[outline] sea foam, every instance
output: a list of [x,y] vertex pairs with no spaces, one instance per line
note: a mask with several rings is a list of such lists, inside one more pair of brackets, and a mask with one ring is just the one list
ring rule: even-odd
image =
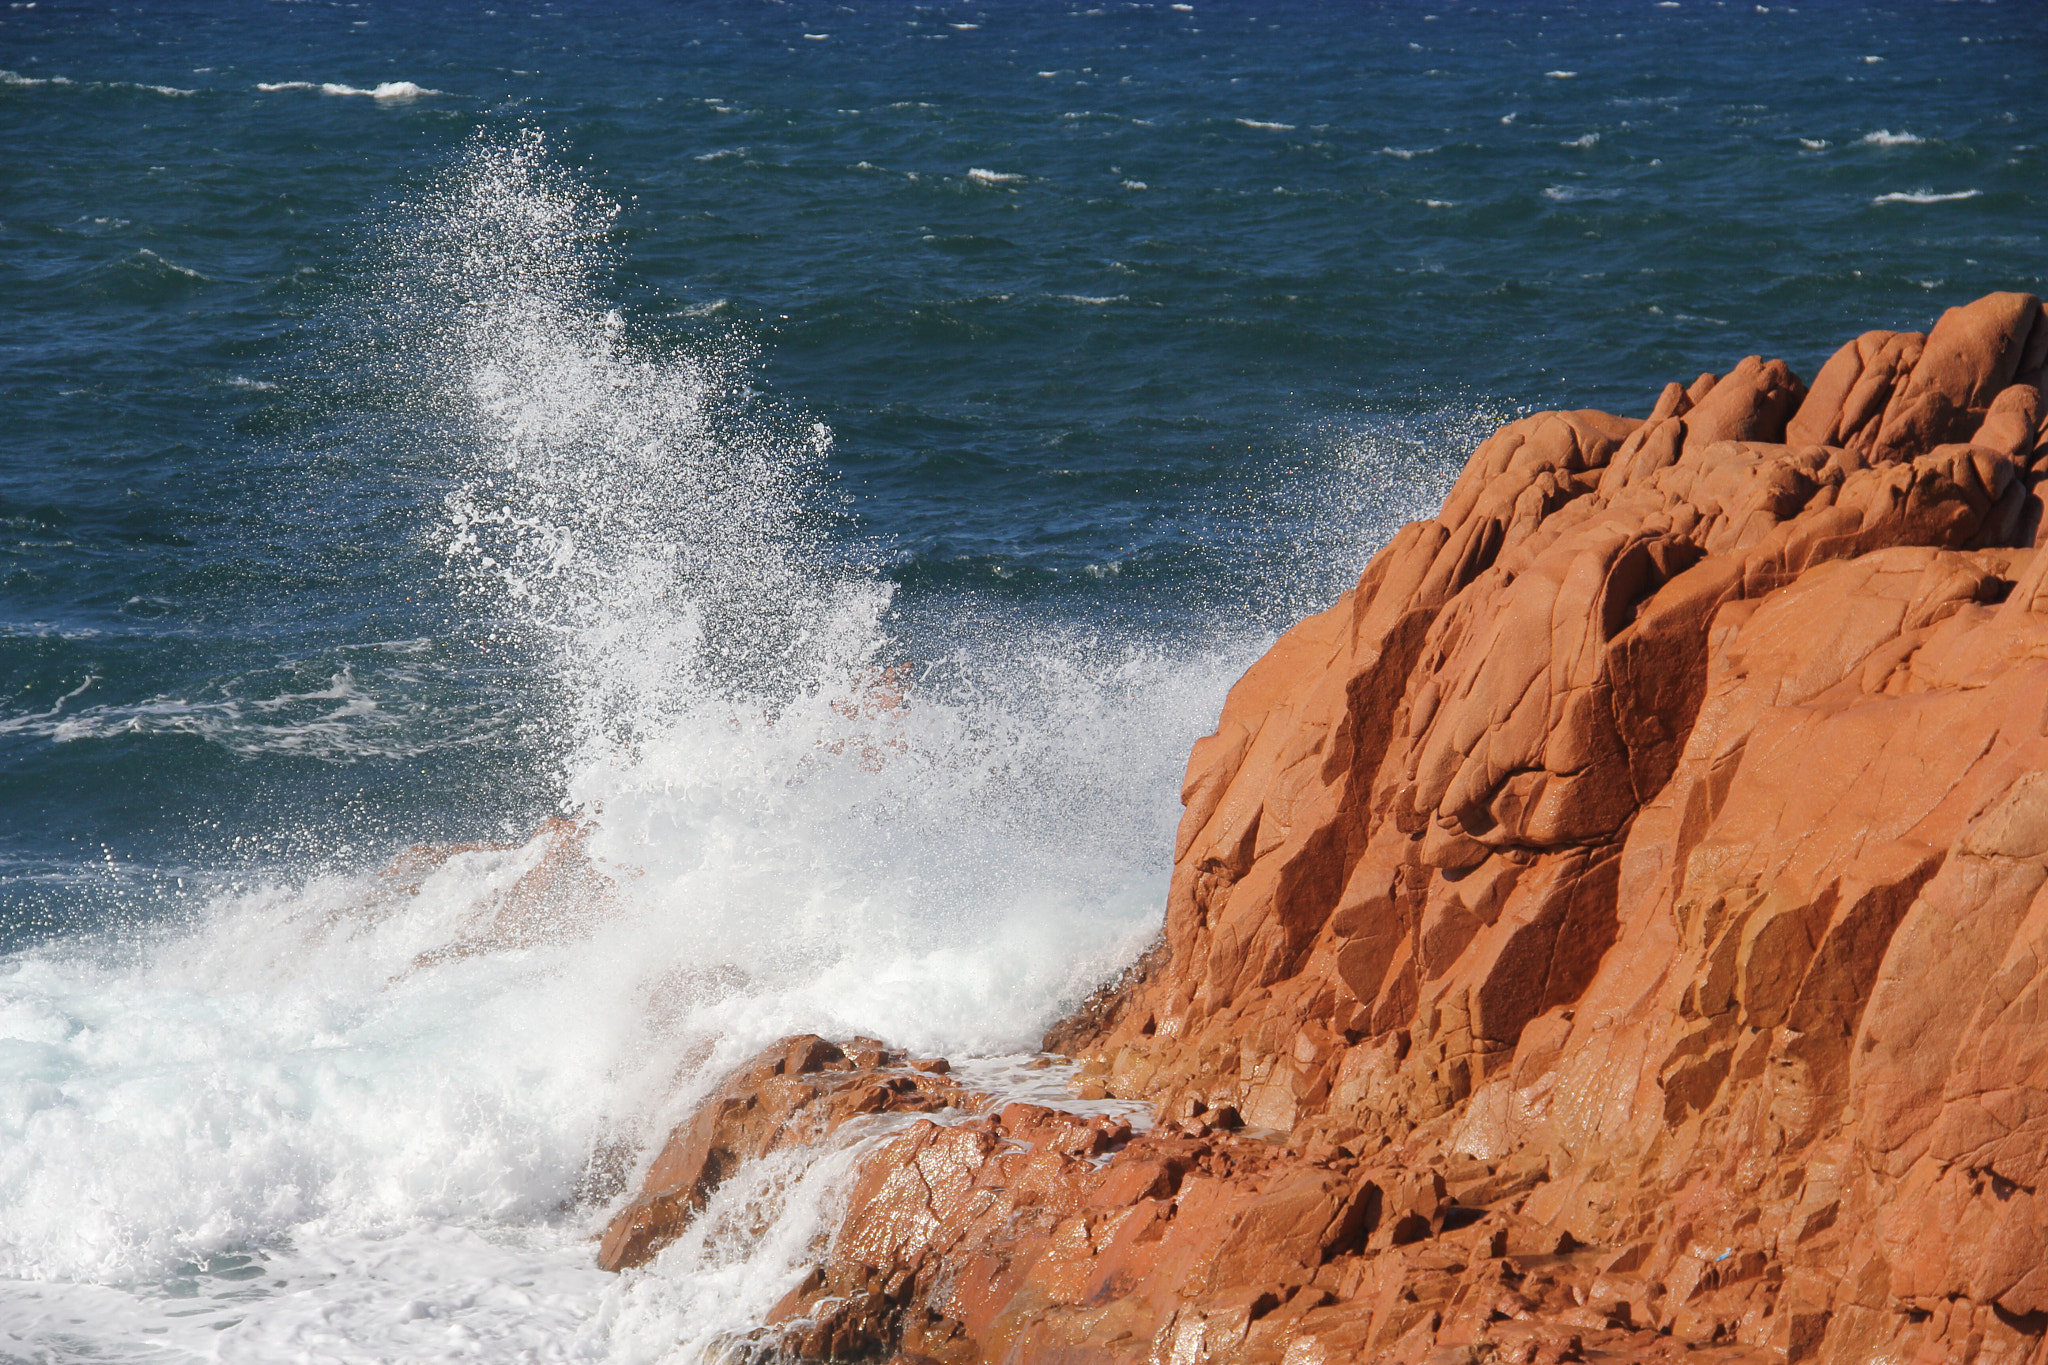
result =
[[[600,296],[612,208],[577,186],[534,139],[477,145],[433,192],[393,212],[390,281],[369,303],[387,340],[374,354],[415,398],[399,427],[444,469],[445,500],[423,511],[420,533],[497,635],[490,667],[521,663],[546,681],[524,730],[568,820],[525,844],[420,850],[352,869],[261,874],[213,894],[189,923],[122,950],[31,951],[0,961],[0,1271],[38,1286],[0,1302],[0,1351],[36,1358],[83,1339],[100,1351],[139,1339],[218,1359],[270,1360],[317,1347],[331,1359],[424,1358],[462,1333],[494,1359],[707,1358],[747,1331],[816,1254],[849,1153],[752,1168],[718,1196],[732,1206],[641,1273],[597,1276],[588,1241],[667,1131],[738,1060],[788,1032],[866,1033],[963,1058],[1029,1049],[1051,1017],[1142,949],[1161,912],[1184,754],[1264,638],[1240,629],[1173,645],[969,613],[892,627],[889,585],[828,535],[830,431],[758,396],[745,348],[644,342]],[[266,745],[365,736],[362,687],[346,678],[271,698],[286,728],[268,735],[246,702],[80,711],[77,696],[30,724],[219,726]],[[576,894],[520,900],[561,859],[584,869]]]
[[1979,197],[1982,192],[1976,188],[1951,192],[1939,192],[1927,190],[1888,193],[1876,196],[1872,200],[1872,204],[1904,203],[1925,204],[1960,201]]
[[301,81],[288,81],[257,84],[256,89],[268,93],[316,89],[325,94],[333,96],[365,97],[383,101],[406,101],[423,97],[445,95],[443,91],[426,88],[408,80],[383,82],[367,89],[342,83]]

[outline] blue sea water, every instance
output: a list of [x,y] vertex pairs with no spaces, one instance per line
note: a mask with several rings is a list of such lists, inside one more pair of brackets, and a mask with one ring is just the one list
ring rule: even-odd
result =
[[[1487,430],[1535,406],[1646,411],[1660,386],[1762,351],[1806,374],[1860,329],[1914,326],[1991,288],[2042,290],[2048,179],[2048,9],[2014,0],[1901,3],[1270,4],[36,3],[0,9],[0,1355],[0,1359],[696,1359],[739,1340],[817,1249],[835,1166],[764,1171],[698,1239],[623,1281],[590,1270],[588,1235],[665,1125],[746,1049],[795,1028],[869,1032],[963,1056],[1010,1054],[1157,924],[1185,749],[1275,630],[1340,593],[1395,525],[1429,511]],[[575,818],[608,893],[518,941],[478,938],[553,814]],[[410,844],[478,840],[409,893],[378,871]]]

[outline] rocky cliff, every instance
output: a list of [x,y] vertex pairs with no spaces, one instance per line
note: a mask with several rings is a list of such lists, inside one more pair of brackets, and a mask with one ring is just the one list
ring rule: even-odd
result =
[[1231,692],[1216,731],[1193,750],[1161,945],[1047,1040],[1079,1062],[1082,1093],[1151,1102],[1161,1121],[1147,1133],[1024,1105],[952,1125],[921,1121],[871,1155],[826,1264],[777,1311],[783,1349],[811,1358],[1155,1362],[1630,1359],[2048,1361],[2048,579],[2042,529],[2048,315],[2033,296],[1999,293],[1944,314],[1928,335],[1870,332],[1841,348],[1811,382],[1759,357],[1665,390],[1645,420],[1566,411],[1517,420],[1479,446],[1436,518],[1403,528],[1336,605],[1290,630]]

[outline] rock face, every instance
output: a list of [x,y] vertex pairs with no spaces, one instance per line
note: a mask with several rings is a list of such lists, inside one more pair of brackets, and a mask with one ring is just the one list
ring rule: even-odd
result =
[[1220,1361],[1663,1359],[2048,1361],[2048,559],[2042,528],[2048,314],[2031,295],[1996,294],[1945,314],[1928,335],[1871,332],[1842,348],[1806,388],[1782,362],[1757,359],[1664,391],[1645,421],[1588,412],[1542,413],[1506,426],[1476,450],[1437,517],[1401,530],[1339,603],[1290,630],[1242,679],[1190,761],[1162,944],[1051,1038],[1095,1092],[1151,1102],[1168,1121],[1127,1141],[1102,1122],[1033,1110],[911,1130],[871,1157],[827,1264],[780,1309],[790,1350],[825,1359]]
[[815,1143],[853,1119],[866,1115],[966,1111],[980,1108],[986,1101],[949,1078],[945,1059],[912,1060],[872,1039],[856,1038],[841,1046],[815,1035],[800,1035],[782,1040],[747,1063],[675,1130],[644,1178],[639,1193],[611,1218],[600,1244],[599,1265],[613,1271],[646,1263],[674,1238],[703,1207],[710,1192],[743,1162],[784,1147]]

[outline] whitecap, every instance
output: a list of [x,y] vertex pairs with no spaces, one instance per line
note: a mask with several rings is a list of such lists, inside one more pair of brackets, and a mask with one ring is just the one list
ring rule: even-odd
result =
[[1557,70],[1553,70],[1545,73],[1548,78],[1557,79],[1573,79],[1577,77],[1579,73],[1575,71]]
[[1862,60],[1867,64],[1877,64],[1881,63],[1885,60],[1882,56],[1872,55],[1867,55]]
[[257,90],[267,92],[317,89],[325,94],[335,96],[366,97],[381,101],[403,101],[428,96],[443,95],[447,92],[423,87],[409,80],[383,82],[367,89],[342,83],[328,82],[291,81],[270,83],[258,83]]
[[212,282],[210,278],[197,271],[169,260],[144,247],[138,253],[138,257],[174,274],[183,276],[197,281]]
[[973,31],[981,26],[977,23],[951,23],[949,27],[962,31]]
[[1887,129],[1880,129],[1866,134],[1859,140],[1862,144],[1880,146],[1900,146],[1924,144],[1926,138],[1907,132],[1894,133]]
[[1284,131],[1293,130],[1296,125],[1284,123],[1253,120],[1238,117],[1235,122],[1242,126],[1255,129],[1277,131]]
[[746,148],[728,148],[694,156],[693,159],[699,162],[713,162],[729,158],[742,157],[746,154]]
[[822,33],[803,33],[803,38],[807,40],[818,41],[824,41],[829,39],[830,35]]
[[1959,201],[1979,197],[1983,192],[1975,188],[1961,191],[1943,193],[1929,190],[1920,190],[1908,192],[1893,192],[1874,197],[1871,202],[1875,204],[1898,203],[1926,204]]
[[173,97],[187,97],[199,94],[197,90],[143,82],[113,81],[113,82],[91,82],[92,88],[111,89],[129,89],[147,91]]
[[1565,147],[1586,149],[1598,144],[1600,140],[1600,134],[1595,132],[1585,134],[1578,138],[1562,141],[1559,145]]
[[366,91],[344,85],[324,84],[322,88],[325,93],[347,95],[364,95],[377,100],[408,100],[425,96],[438,96],[446,92],[422,87],[409,80],[383,82]]
[[1828,139],[1819,139],[1799,138],[1798,140],[1801,145],[1811,150],[1823,150],[1830,146]]
[[[143,90],[170,96],[190,96],[198,94],[196,90],[143,82],[114,81],[83,83],[86,88],[101,89],[128,89]],[[61,76],[42,78],[28,76],[9,70],[0,69],[0,86],[30,87],[49,86],[80,86],[80,82]]]
[[1054,298],[1090,306],[1102,306],[1118,302],[1128,301],[1128,296],[1122,294],[1111,296],[1090,296],[1074,294],[1055,294]]
[[1409,149],[1390,146],[1384,146],[1379,149],[1379,154],[1392,157],[1406,161],[1420,155],[1426,155],[1434,153],[1438,148],[1432,146],[1418,149]]
[[1434,199],[1426,199],[1420,202],[1425,206],[1432,208],[1447,208],[1456,206],[1456,201],[1450,201]]
[[968,178],[984,184],[998,185],[1020,183],[1028,179],[1025,175],[1017,173],[1006,173],[975,167],[967,171]]
[[1120,182],[1123,187],[1129,190],[1138,191],[1149,189],[1148,183],[1142,181],[1130,179],[1125,179]]

